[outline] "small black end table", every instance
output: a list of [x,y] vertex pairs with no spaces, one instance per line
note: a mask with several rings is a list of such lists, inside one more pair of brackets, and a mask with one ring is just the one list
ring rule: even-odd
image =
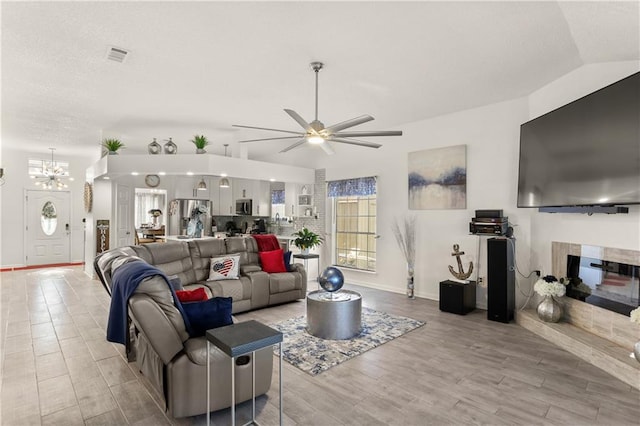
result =
[[441,311],[464,315],[474,310],[476,306],[476,281],[470,281],[465,283],[449,280],[440,282],[440,288],[439,307]]
[[279,348],[279,397],[280,425],[282,425],[283,414],[282,397],[282,363],[283,351],[282,347],[283,339],[282,333],[255,320],[251,320],[209,330],[206,332],[207,346],[207,426],[210,426],[210,344],[213,344],[221,350],[231,358],[231,413],[232,425],[235,426],[235,358],[252,352],[252,421],[246,424],[258,425],[255,419],[255,351],[278,344]]

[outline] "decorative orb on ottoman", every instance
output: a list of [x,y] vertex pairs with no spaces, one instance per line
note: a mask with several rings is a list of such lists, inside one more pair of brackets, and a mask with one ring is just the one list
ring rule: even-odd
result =
[[344,281],[344,277],[342,272],[338,269],[334,267],[327,267],[322,273],[319,278],[319,284],[325,291],[330,292],[334,292],[339,290],[343,287]]

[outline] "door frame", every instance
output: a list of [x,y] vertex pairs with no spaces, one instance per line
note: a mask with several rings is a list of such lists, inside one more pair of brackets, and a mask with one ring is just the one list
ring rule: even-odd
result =
[[[23,191],[23,255],[22,257],[25,267],[38,265],[28,265],[28,253],[29,245],[28,247],[29,240],[28,236],[29,214],[28,196],[29,192],[53,192],[49,190],[35,189],[24,188]],[[73,240],[71,230],[72,218],[73,214],[72,207],[72,194],[70,190],[56,190],[55,192],[67,193],[69,196],[68,203],[69,221],[68,248],[67,259],[66,263],[71,263],[72,243]]]

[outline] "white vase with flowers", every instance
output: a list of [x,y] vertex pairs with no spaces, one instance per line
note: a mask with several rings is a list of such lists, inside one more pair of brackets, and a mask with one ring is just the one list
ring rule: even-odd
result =
[[565,295],[566,291],[565,285],[561,283],[553,275],[547,275],[536,282],[533,290],[544,298],[537,307],[537,311],[539,318],[546,322],[558,322],[562,316],[562,306],[557,299]]
[[[630,312],[630,321],[640,325],[640,307],[638,307]],[[635,343],[633,350],[633,354],[636,360],[636,361],[640,362],[640,341],[639,341]]]

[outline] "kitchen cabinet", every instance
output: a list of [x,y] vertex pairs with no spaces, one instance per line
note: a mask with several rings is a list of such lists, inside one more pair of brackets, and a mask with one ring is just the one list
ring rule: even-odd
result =
[[211,183],[213,207],[213,215],[222,216],[230,216],[235,215],[235,204],[233,196],[233,189],[235,180],[228,178],[230,185],[228,188],[221,188],[219,185],[221,177],[216,177],[211,179]]
[[234,179],[233,190],[233,197],[234,201],[240,199],[252,199],[252,216],[268,216],[270,209],[270,184],[266,181],[246,179]]
[[202,177],[190,176],[176,176],[174,182],[174,199],[192,199],[209,200],[211,196],[211,183],[209,177],[204,177],[205,182],[207,185],[207,190],[195,190]]
[[253,208],[255,216],[263,216],[267,217],[270,216],[271,202],[271,194],[270,183],[267,181],[257,181],[254,185],[254,190]]
[[284,216],[289,217],[293,217],[297,216],[296,212],[298,200],[297,201],[298,193],[298,185],[294,183],[287,182],[285,185],[285,212]]
[[309,217],[313,215],[313,185],[307,184],[285,183],[285,194],[286,216],[291,217]]
[[232,187],[233,200],[244,199],[251,199],[253,190],[252,185],[252,180],[248,179],[236,178]]

